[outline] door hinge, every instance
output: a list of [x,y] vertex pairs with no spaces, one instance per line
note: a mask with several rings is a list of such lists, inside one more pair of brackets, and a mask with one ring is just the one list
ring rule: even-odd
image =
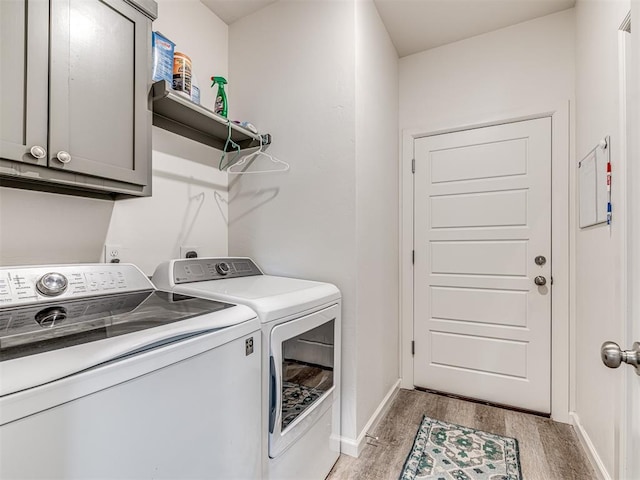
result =
[[412,173],[415,174],[415,159],[412,159]]
[[550,279],[550,284],[553,285],[553,276],[551,276]]
[[415,250],[412,250],[412,264],[415,264]]
[[415,341],[411,341],[411,354],[414,355],[415,355]]

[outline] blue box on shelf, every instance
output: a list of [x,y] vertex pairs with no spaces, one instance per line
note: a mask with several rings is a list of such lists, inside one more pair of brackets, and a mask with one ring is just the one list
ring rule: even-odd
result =
[[159,32],[152,32],[152,41],[153,61],[152,78],[154,82],[162,80],[166,80],[171,85],[173,76],[173,61],[175,44]]

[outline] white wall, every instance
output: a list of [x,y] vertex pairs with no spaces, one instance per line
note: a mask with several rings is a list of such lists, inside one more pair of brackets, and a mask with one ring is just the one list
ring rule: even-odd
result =
[[[229,253],[254,257],[266,272],[333,282],[343,293],[342,366],[342,436],[353,443],[397,376],[397,89],[395,54],[371,1],[356,6],[357,2],[279,1],[230,26],[230,104],[234,109],[234,118],[248,120],[274,136],[269,152],[292,164],[287,173],[247,175],[230,180]],[[269,166],[263,162],[254,169]]]
[[579,47],[576,53],[576,160],[582,159],[605,135],[611,135],[611,153],[613,177],[612,189],[614,218],[611,229],[604,225],[578,230],[576,234],[576,380],[575,410],[584,433],[592,443],[609,476],[616,478],[617,462],[618,415],[616,399],[620,398],[622,373],[609,370],[602,365],[599,354],[601,344],[608,339],[619,342],[623,336],[624,313],[620,310],[622,265],[621,256],[623,217],[624,213],[620,187],[624,179],[620,156],[621,135],[619,122],[618,29],[630,8],[630,1],[579,1],[576,6],[576,43]]
[[[138,264],[147,274],[151,274],[159,262],[179,255],[179,245],[198,246],[203,254],[227,255],[227,175],[217,170],[219,151],[153,127],[153,197],[108,201],[5,188],[0,188],[0,265],[51,263],[102,262],[104,242],[121,245],[121,260]],[[227,26],[197,0],[159,0],[159,17],[152,26],[177,43],[177,48],[191,56],[194,70],[201,83],[203,105],[212,106],[213,95],[206,79],[215,74],[227,75]]]
[[[292,165],[288,172],[230,177],[230,253],[253,256],[268,273],[304,276],[324,280],[335,279],[336,272],[340,272],[339,286],[346,294],[345,311],[354,309],[348,294],[354,287],[355,226],[353,222],[355,197],[354,134],[354,84],[353,7],[346,2],[296,2],[280,1],[230,26],[230,105],[234,118],[251,121],[261,130],[272,134],[274,141],[267,151]],[[257,169],[269,167],[269,161],[261,160],[252,166]]]
[[399,379],[398,328],[398,275],[398,197],[398,57],[395,49],[373,3],[369,1],[357,1],[356,6],[356,187],[357,297],[357,432],[361,433],[383,398]]
[[574,96],[574,10],[566,10],[561,12],[409,56],[400,59],[400,129],[451,126],[473,122],[482,122],[520,109],[566,102]]
[[113,201],[90,199],[41,192],[0,187],[0,265],[56,264],[98,261],[101,257],[103,245],[113,208]]

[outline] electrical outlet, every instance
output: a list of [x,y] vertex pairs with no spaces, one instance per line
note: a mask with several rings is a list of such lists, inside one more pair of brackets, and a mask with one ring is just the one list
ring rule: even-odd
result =
[[[193,258],[191,252],[195,252],[196,256],[200,256],[199,247],[195,246],[181,246],[180,249],[180,258]],[[186,254],[190,254],[189,256]]]
[[121,252],[122,248],[120,245],[112,244],[106,244],[104,254],[104,263],[119,263],[121,259]]

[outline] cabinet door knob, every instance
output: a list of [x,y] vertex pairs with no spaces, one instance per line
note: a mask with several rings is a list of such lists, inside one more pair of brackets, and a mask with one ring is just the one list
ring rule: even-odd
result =
[[40,146],[36,145],[31,147],[30,151],[31,155],[37,159],[40,159],[45,158],[46,154],[46,149]]
[[56,157],[60,162],[65,164],[70,162],[71,160],[71,156],[68,152],[64,151],[61,151],[57,153]]

